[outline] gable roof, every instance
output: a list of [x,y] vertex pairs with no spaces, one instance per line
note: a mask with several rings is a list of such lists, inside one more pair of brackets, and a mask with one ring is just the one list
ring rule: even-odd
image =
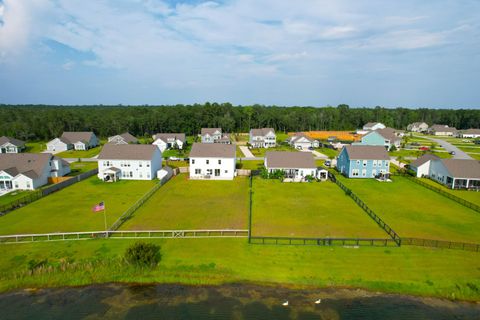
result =
[[438,160],[439,158],[439,157],[433,154],[426,154],[422,156],[411,162],[410,165],[412,167],[417,167],[417,168],[422,165],[431,160]]
[[380,146],[358,145],[349,145],[344,147],[344,148],[348,155],[350,160],[391,160],[384,146]]
[[365,124],[364,127],[374,127],[372,126],[379,124],[383,124],[379,122],[369,122]]
[[397,132],[396,130],[392,128],[386,127],[386,128],[374,130],[373,132],[377,132],[378,133],[383,137],[391,142],[393,142],[401,140],[399,137],[397,137],[395,133]]
[[65,143],[72,144],[80,141],[85,143],[89,142],[93,134],[95,133],[91,132],[63,132],[62,136],[59,139]]
[[468,129],[464,131],[463,130],[463,134],[480,134],[480,129],[477,129],[472,128]]
[[235,158],[236,154],[236,149],[235,145],[230,144],[210,143],[194,143],[192,147],[191,151],[189,155],[191,157],[199,157],[203,158],[207,157],[224,158]]
[[273,128],[259,128],[255,129],[251,129],[250,131],[253,136],[264,136],[271,132],[274,134],[275,134],[275,132]]
[[446,125],[432,125],[431,130],[441,132],[455,132],[456,130],[456,128],[454,127],[450,127]]
[[[117,136],[121,137],[126,143],[138,143],[138,139],[134,136],[129,133],[130,132],[126,132],[121,134],[109,137],[108,140],[110,140]],[[109,143],[111,142],[113,141],[109,141]]]
[[315,140],[302,133],[303,132],[299,132],[289,138],[290,142],[294,143],[295,142],[300,139],[303,138],[307,139],[309,142],[313,142]]
[[45,168],[53,157],[50,153],[42,153],[38,154],[30,153],[13,153],[11,154],[0,154],[0,169],[5,171],[13,176],[14,176],[20,173],[26,175],[31,178],[35,178],[41,176]]
[[5,145],[3,144],[9,143],[18,147],[21,147],[25,145],[25,142],[14,138],[3,136],[1,136],[0,139],[0,145]]
[[315,161],[312,152],[300,152],[278,151],[267,151],[266,154],[266,166],[269,168],[316,168]]
[[156,151],[159,150],[156,146],[148,144],[122,144],[118,145],[114,144],[106,144],[102,149],[97,159],[104,160],[152,160],[153,157]]
[[413,123],[409,125],[413,126],[416,126],[417,127],[423,124],[427,125],[428,127],[428,124],[424,122],[413,122]]
[[152,136],[154,140],[160,139],[163,141],[167,142],[167,139],[174,138],[172,139],[183,141],[181,142],[185,142],[186,140],[186,138],[185,133],[158,133]]
[[207,134],[212,135],[216,132],[214,131],[219,131],[221,135],[222,131],[222,129],[220,128],[202,128],[201,130],[201,134],[202,136]]
[[456,159],[441,159],[441,161],[445,167],[453,177],[458,178],[469,178],[480,179],[480,163],[478,160]]

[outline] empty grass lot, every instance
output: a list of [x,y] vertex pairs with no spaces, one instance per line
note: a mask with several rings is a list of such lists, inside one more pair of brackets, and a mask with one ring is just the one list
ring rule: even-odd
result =
[[95,160],[95,162],[74,162],[70,163],[71,173],[68,175],[72,176],[75,176],[80,174],[97,168],[98,166],[98,164]]
[[252,234],[256,236],[322,237],[340,238],[344,237],[351,238],[357,237],[364,238],[388,238],[386,233],[336,185],[328,181],[320,183],[283,183],[278,180],[267,180],[255,177],[253,184]]
[[56,156],[64,158],[90,158],[96,156],[100,153],[102,147],[98,146],[87,150],[69,150],[62,152],[56,154]]
[[265,148],[254,148],[250,149],[251,153],[256,157],[264,157],[267,151],[299,151],[294,148],[286,144],[282,144],[280,145],[275,146],[277,147]]
[[107,212],[107,219],[109,226],[128,208],[155,185],[156,181],[121,181],[114,183],[104,183],[94,176],[43,198],[24,207],[11,212],[0,218],[0,235],[13,234],[44,233],[58,232],[89,231],[104,230],[104,218],[102,212],[96,213],[92,212],[91,208],[101,201],[105,201]]
[[434,181],[424,178],[426,179],[421,179],[422,181],[442,190],[450,193],[456,196],[475,204],[480,205],[480,191],[476,191],[458,190],[453,190],[446,187]]
[[248,216],[248,179],[244,177],[238,177],[231,181],[215,181],[189,180],[187,174],[182,174],[173,178],[163,186],[137,211],[133,217],[123,225],[120,229],[139,230],[206,229],[246,229]]
[[480,224],[480,214],[457,203],[441,195],[403,177],[392,177],[393,182],[379,182],[373,179],[349,179],[336,175],[339,179],[355,193],[392,228],[402,237],[412,237],[441,240],[467,242],[480,243],[480,234],[477,229]]

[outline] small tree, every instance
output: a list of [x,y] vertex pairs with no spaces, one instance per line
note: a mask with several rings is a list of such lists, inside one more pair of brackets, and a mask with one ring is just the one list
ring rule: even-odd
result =
[[126,249],[125,255],[125,259],[127,263],[137,266],[144,267],[152,267],[156,266],[161,259],[160,246],[150,243],[141,242],[137,242]]

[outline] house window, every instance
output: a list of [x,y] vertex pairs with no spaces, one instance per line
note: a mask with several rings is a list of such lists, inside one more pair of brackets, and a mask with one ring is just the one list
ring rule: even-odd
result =
[[366,172],[367,174],[366,169],[363,169],[362,172],[362,176],[365,177],[366,177]]
[[363,167],[366,167],[367,165],[367,161],[365,160],[363,160]]
[[355,176],[359,176],[359,170],[357,169],[353,169],[352,172],[352,176],[357,177]]
[[360,165],[360,160],[357,160],[356,163],[358,165]]
[[139,178],[143,178],[143,176],[142,172],[139,172]]
[[377,165],[377,160],[373,160],[373,167],[376,167]]
[[215,169],[215,176],[220,176],[220,169]]
[[213,172],[212,169],[207,169],[207,175],[212,175]]
[[139,164],[139,167],[142,167],[143,165],[141,161]]
[[26,183],[26,187],[29,188],[30,188],[30,183],[28,180]]
[[229,173],[228,172],[228,170],[225,170],[225,174]]
[[195,164],[195,159],[191,159],[191,164]]
[[219,158],[218,163],[219,164],[221,164],[221,160]]
[[199,175],[200,173],[201,175],[201,169],[197,169],[199,168],[195,169],[195,174]]
[[206,163],[207,164],[209,164],[209,160],[207,158]]
[[150,167],[150,163],[148,163],[147,162],[146,167]]

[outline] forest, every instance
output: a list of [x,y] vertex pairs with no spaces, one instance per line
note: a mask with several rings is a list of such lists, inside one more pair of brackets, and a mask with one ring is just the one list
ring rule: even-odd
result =
[[5,135],[24,140],[43,141],[59,136],[63,131],[93,131],[102,138],[127,131],[139,137],[146,136],[159,132],[183,132],[189,135],[198,134],[202,127],[221,127],[224,132],[248,132],[250,128],[271,127],[278,131],[343,130],[354,130],[363,126],[365,122],[377,121],[398,129],[405,129],[410,122],[423,121],[429,124],[446,124],[460,129],[480,128],[480,109],[433,109],[421,108],[417,109],[376,107],[372,108],[352,108],[344,104],[334,107],[287,107],[258,105],[246,106],[234,106],[229,103],[208,103],[203,104],[162,106],[107,106],[103,105],[93,106],[6,105],[0,103],[0,136]]

